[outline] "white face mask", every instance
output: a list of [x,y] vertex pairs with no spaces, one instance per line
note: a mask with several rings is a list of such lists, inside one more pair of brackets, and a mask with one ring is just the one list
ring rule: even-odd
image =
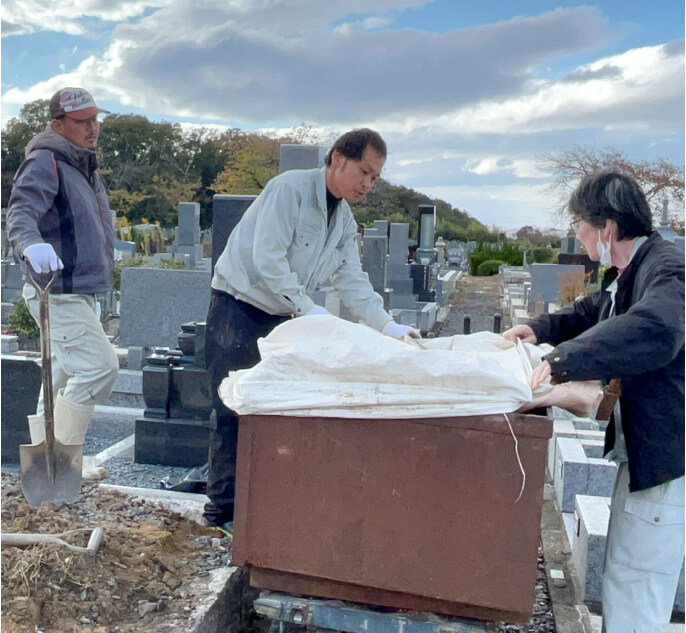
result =
[[598,241],[597,246],[599,257],[599,263],[603,266],[612,266],[611,245],[611,235],[609,236],[609,240],[607,245],[601,241],[601,235],[599,230],[598,233]]

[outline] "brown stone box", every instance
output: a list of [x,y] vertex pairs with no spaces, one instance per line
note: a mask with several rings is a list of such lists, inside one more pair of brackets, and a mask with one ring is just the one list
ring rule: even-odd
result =
[[[264,589],[489,620],[528,621],[534,600],[546,449],[552,430],[552,420],[544,415],[514,414],[427,419],[352,419],[250,415],[240,417],[233,564],[250,566],[252,585]],[[526,478],[520,500],[522,480],[513,434]]]

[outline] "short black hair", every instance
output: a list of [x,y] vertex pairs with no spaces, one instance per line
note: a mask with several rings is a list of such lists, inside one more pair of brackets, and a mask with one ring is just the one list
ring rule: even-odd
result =
[[618,239],[632,238],[650,234],[652,230],[652,214],[644,193],[633,178],[615,169],[604,169],[585,175],[571,196],[568,205],[569,213],[584,220],[596,228],[603,228],[607,219],[616,220],[618,227]]
[[347,132],[337,139],[332,147],[329,151],[326,157],[326,166],[330,166],[332,162],[332,155],[334,151],[340,152],[345,158],[360,161],[367,146],[371,146],[377,154],[385,160],[387,156],[387,150],[386,143],[377,132],[368,128],[359,128]]

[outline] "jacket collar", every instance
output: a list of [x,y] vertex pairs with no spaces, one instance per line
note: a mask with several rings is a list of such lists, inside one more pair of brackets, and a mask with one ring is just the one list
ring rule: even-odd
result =
[[652,244],[663,239],[657,231],[653,231],[633,252],[629,263],[621,276],[619,276],[617,267],[613,266],[606,271],[601,286],[603,290],[608,290],[610,285],[616,282],[616,286],[622,286],[635,275],[636,271],[650,249]]
[[49,124],[44,131],[36,135],[28,144],[24,153],[28,157],[31,152],[38,149],[47,149],[58,155],[57,158],[69,164],[81,172],[89,179],[97,168],[97,161],[95,151],[77,146],[64,137],[54,131]]
[[326,165],[318,170],[315,180],[315,189],[318,206],[324,217],[327,218],[326,182]]

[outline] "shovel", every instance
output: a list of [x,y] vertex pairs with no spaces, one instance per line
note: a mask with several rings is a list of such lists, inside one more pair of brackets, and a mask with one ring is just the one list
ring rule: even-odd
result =
[[41,374],[44,402],[45,440],[39,444],[19,445],[21,484],[24,495],[29,505],[38,507],[44,501],[69,502],[76,500],[81,491],[82,461],[82,445],[65,445],[56,439],[54,434],[53,399],[49,315],[49,291],[57,276],[56,270],[44,289],[34,278],[29,264],[27,275],[28,280],[36,289],[40,303]]

